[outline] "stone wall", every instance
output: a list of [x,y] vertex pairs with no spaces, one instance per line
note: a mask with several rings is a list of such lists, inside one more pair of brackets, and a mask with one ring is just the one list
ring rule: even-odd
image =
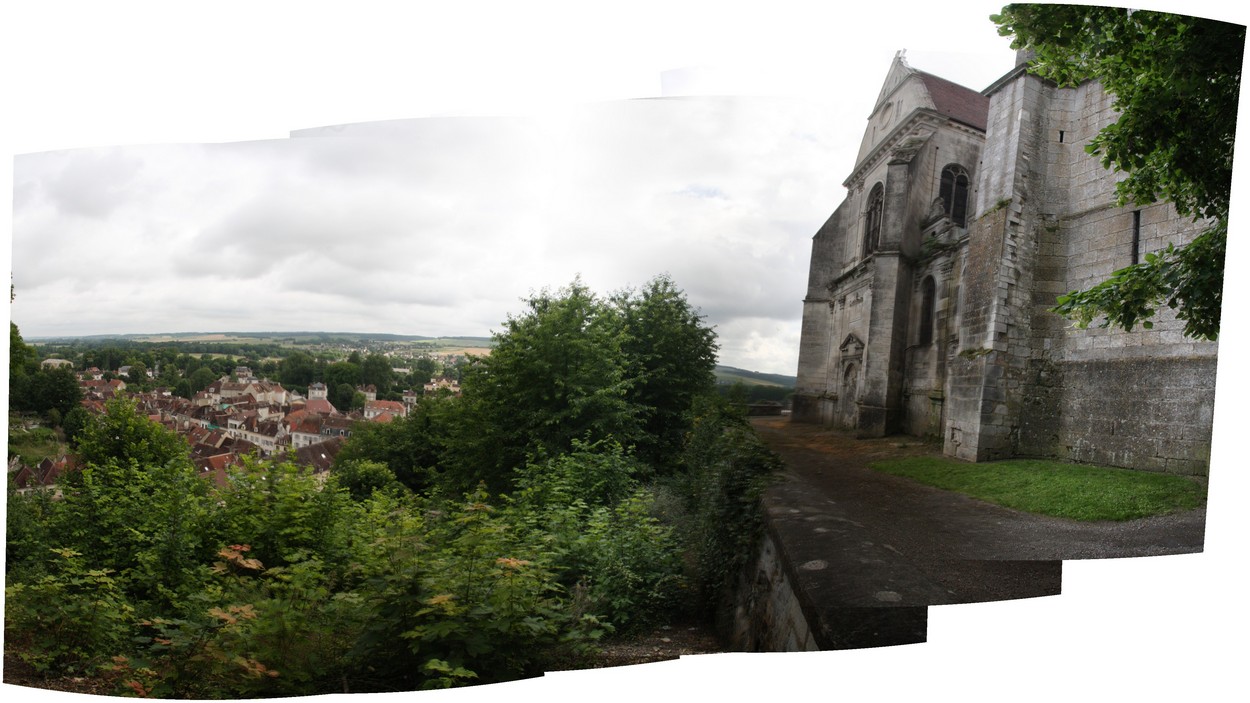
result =
[[1216,362],[1215,357],[1130,358],[1036,364],[1026,396],[1031,399],[1023,415],[1018,454],[1025,456],[1051,456],[1066,460],[1191,475],[1205,475],[1209,459]]
[[1035,273],[1030,292],[1031,322],[1016,453],[1025,456],[1044,456],[1084,462],[1185,474],[1205,474],[1209,453],[1214,397],[1216,344],[1184,338],[1183,323],[1168,308],[1158,311],[1150,329],[1079,329],[1051,311],[1058,295],[1095,285],[1132,262],[1134,229],[1138,236],[1138,261],[1172,243],[1187,243],[1202,226],[1180,217],[1168,204],[1117,206],[1114,191],[1116,176],[1082,147],[1116,117],[1109,97],[1093,82],[1074,88],[1051,88],[1042,143],[1044,167],[1030,177],[1032,191],[1040,196],[1030,228],[1036,242]]
[[728,637],[730,649],[739,651],[768,652],[816,651],[820,649],[790,580],[787,576],[784,557],[780,554],[772,537],[767,534],[762,538],[755,565],[740,580],[735,600],[731,630]]

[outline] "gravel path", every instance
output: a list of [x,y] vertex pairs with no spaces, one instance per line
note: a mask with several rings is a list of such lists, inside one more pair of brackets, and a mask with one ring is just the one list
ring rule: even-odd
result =
[[[1201,552],[1205,522],[1205,508],[1165,516],[1122,522],[1082,522],[1023,513],[869,469],[868,464],[879,459],[939,453],[937,448],[908,437],[857,439],[847,432],[770,417],[752,420],[764,441],[785,460],[786,470],[781,482],[769,490],[765,499],[776,531],[801,563],[820,550],[836,552],[869,568],[875,565],[903,594],[900,604],[935,604],[1007,599],[1059,593],[1059,560],[1140,556]],[[841,597],[853,599],[852,584],[846,584]],[[868,589],[872,573],[857,576]]]

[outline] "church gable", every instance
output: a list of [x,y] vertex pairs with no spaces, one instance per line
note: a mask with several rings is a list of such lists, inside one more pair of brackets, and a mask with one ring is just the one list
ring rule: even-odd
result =
[[874,154],[886,141],[899,138],[899,132],[918,110],[927,113],[931,124],[943,117],[982,133],[986,130],[989,108],[989,97],[979,92],[931,74],[911,68],[900,50],[894,59],[868,121],[856,159],[856,174],[869,167],[868,160],[880,158]]
[[934,110],[935,106],[926,89],[920,73],[908,65],[900,51],[894,59],[868,121],[856,161],[857,167],[912,114],[919,109]]
[[884,102],[888,100],[893,92],[901,86],[901,84],[917,72],[906,63],[903,50],[896,53],[896,54],[874,105],[874,115]]

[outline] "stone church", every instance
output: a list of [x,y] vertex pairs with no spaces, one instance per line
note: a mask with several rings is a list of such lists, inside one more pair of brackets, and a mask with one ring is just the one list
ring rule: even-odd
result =
[[814,236],[792,418],[852,429],[865,438],[897,433],[940,439],[948,455],[976,461],[1022,456],[1047,457],[1184,474],[1206,473],[1212,428],[1217,344],[1183,337],[1183,325],[1164,307],[1151,330],[1079,329],[1049,310],[1058,295],[1089,286],[1154,251],[1189,241],[1200,228],[1165,204],[1116,206],[1115,175],[1083,148],[1115,115],[1111,100],[1096,81],[1065,89],[1026,72],[1024,62],[980,92],[910,67],[901,52],[895,58],[870,114],[854,166],[844,183],[848,195]]

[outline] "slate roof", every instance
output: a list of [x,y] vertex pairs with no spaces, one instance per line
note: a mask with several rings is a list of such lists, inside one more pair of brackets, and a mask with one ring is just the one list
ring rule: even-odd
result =
[[984,132],[987,127],[989,100],[988,96],[945,79],[916,69],[915,74],[920,78],[935,106],[936,111],[950,118]]
[[295,450],[292,460],[296,465],[311,467],[314,473],[321,473],[329,470],[345,441],[342,437],[336,437],[327,441]]

